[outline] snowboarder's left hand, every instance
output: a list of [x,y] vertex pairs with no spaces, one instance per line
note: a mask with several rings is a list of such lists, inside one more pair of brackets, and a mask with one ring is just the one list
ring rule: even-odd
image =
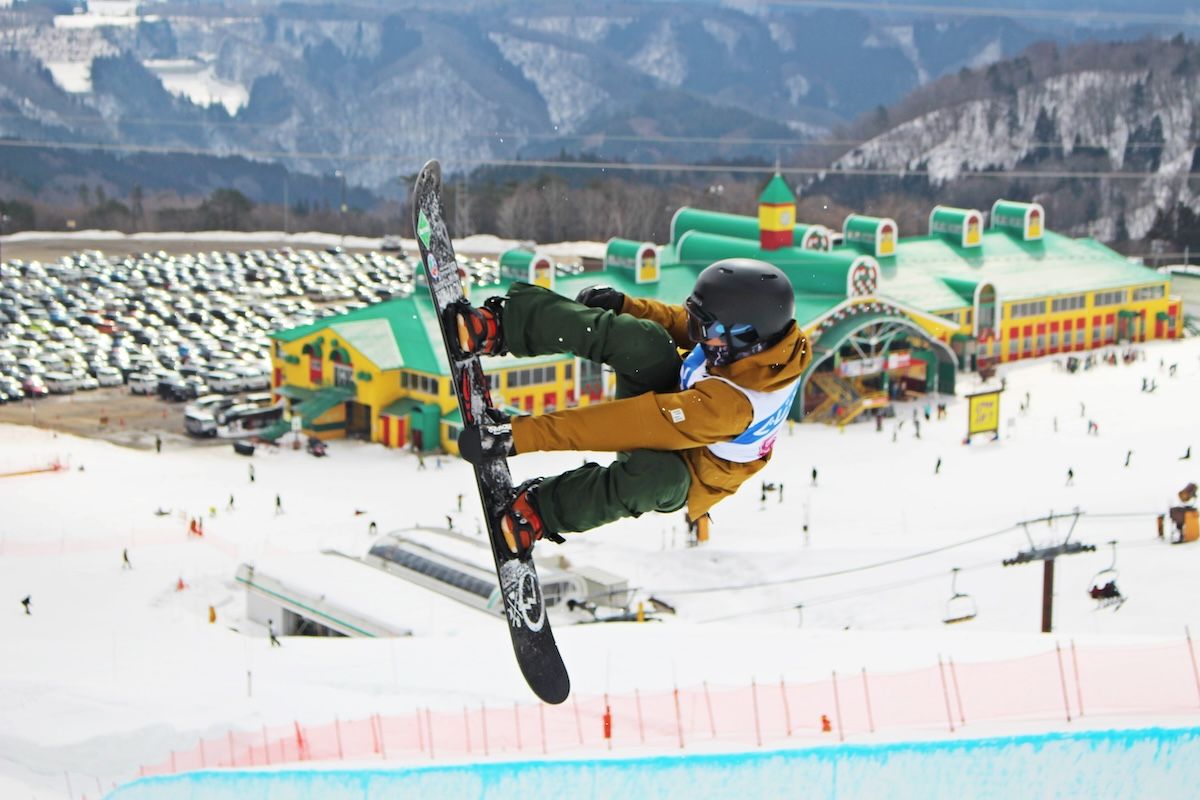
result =
[[600,285],[585,288],[577,294],[576,302],[589,307],[602,309],[611,311],[616,314],[621,314],[625,298],[623,293],[609,286]]
[[486,409],[488,419],[481,424],[464,426],[458,437],[459,454],[464,459],[477,466],[488,460],[515,455],[516,451],[513,443],[511,422],[509,416],[496,409]]

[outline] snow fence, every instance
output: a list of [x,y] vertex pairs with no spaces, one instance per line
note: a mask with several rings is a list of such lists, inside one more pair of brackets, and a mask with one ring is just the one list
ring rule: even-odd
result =
[[1200,782],[1200,728],[1170,729],[1150,728],[883,745],[844,745],[794,750],[641,758],[489,763],[398,769],[210,770],[140,779],[107,795],[112,800],[145,800],[165,798],[218,800],[269,797],[273,800],[303,800],[388,797],[459,798],[543,797],[600,798],[679,798],[685,800],[738,797],[907,798],[1009,798],[1014,796],[1111,798],[1192,796]]

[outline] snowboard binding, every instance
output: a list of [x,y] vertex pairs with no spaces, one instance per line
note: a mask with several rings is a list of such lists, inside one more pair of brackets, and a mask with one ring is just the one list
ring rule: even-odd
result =
[[475,307],[464,297],[447,307],[445,320],[447,340],[452,344],[460,357],[475,356],[500,356],[507,353],[503,336],[502,321],[503,297],[487,298],[481,307]]

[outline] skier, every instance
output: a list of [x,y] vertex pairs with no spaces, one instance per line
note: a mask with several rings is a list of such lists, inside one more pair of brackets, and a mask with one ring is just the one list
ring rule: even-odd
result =
[[1189,460],[1191,457],[1191,449],[1189,444],[1186,450],[1185,454],[1177,460]]
[[942,460],[940,456],[936,459],[935,471],[935,475],[940,474],[940,469],[942,464]]
[[[628,296],[608,286],[583,289],[575,302],[542,288],[517,282],[505,297],[493,297],[477,308],[464,301],[453,311],[458,340],[451,343],[465,354],[527,356],[566,352],[613,367],[617,375],[616,401],[513,419],[494,411],[490,423],[465,426],[459,437],[460,454],[471,463],[518,453],[555,450],[605,450],[619,453],[607,468],[591,462],[558,476],[528,481],[518,486],[502,512],[499,526],[512,553],[525,555],[539,538],[562,542],[561,532],[581,531],[649,511],[671,512],[687,506],[688,521],[695,522],[764,466],[794,400],[800,374],[810,359],[809,343],[793,321],[794,291],[783,271],[753,259],[725,259],[702,271],[683,306]],[[692,349],[681,359],[679,347]]]
[[1130,461],[1132,454],[1132,450],[1128,450],[1125,459],[1124,466],[1127,467],[1130,465]]
[[275,499],[275,514],[279,515],[283,514],[281,495],[277,493]]
[[268,631],[271,647],[281,647],[281,644],[276,635],[272,619],[268,619]]
[[24,609],[25,615],[31,615],[31,595],[28,595],[20,601]]
[[1074,475],[1073,468],[1069,467],[1067,473],[1067,478],[1066,485],[1069,486],[1073,485]]
[[131,570],[132,567],[127,548],[123,548],[122,557],[122,570]]

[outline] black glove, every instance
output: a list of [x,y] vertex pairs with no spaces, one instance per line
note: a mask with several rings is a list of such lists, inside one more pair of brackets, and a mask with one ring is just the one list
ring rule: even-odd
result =
[[608,310],[619,315],[622,311],[625,295],[611,287],[602,285],[585,288],[577,295],[576,302],[586,306]]
[[477,466],[488,460],[510,456],[516,453],[513,443],[511,421],[507,415],[496,409],[486,409],[485,414],[486,420],[479,425],[464,426],[457,439],[460,457]]

